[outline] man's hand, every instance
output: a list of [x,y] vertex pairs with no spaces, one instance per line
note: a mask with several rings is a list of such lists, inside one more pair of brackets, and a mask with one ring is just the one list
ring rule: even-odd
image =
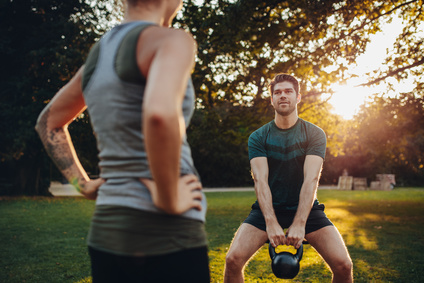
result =
[[293,223],[288,229],[286,235],[286,245],[291,245],[295,247],[297,249],[299,248],[303,241],[305,236],[305,229],[304,225],[297,225]]
[[189,175],[185,175],[179,178],[178,183],[176,198],[173,202],[175,205],[172,207],[170,207],[163,202],[162,199],[167,199],[162,196],[155,183],[155,182],[149,179],[140,179],[141,182],[147,187],[151,194],[153,202],[158,208],[170,214],[182,214],[188,210],[193,208],[200,211],[202,208],[201,204],[202,196],[201,190],[202,186],[198,179],[195,175],[191,174]]
[[271,244],[274,248],[278,246],[279,245],[284,245],[286,241],[286,239],[284,231],[277,221],[276,223],[272,224],[267,224],[266,229],[266,233],[267,231],[268,238]]
[[101,185],[105,182],[105,179],[99,178],[98,179],[94,179],[87,182],[79,186],[80,192],[84,197],[90,200],[95,200],[97,197],[98,190]]

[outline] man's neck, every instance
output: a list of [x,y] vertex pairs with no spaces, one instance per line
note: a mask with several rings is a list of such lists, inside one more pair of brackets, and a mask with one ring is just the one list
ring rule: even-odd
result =
[[276,113],[275,116],[275,123],[278,128],[283,129],[288,129],[294,126],[299,118],[297,114],[297,111],[294,111],[294,112],[287,116],[283,116]]

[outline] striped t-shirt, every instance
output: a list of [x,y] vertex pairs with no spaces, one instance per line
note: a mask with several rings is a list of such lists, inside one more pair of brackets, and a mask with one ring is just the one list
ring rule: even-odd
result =
[[[279,210],[296,210],[299,202],[299,196],[304,178],[303,172],[306,155],[316,155],[325,158],[326,144],[326,136],[322,129],[311,123],[299,118],[293,127],[286,129],[281,129],[277,127],[274,120],[266,124],[251,134],[248,141],[249,153],[249,160],[258,157],[266,157],[268,162],[269,172],[268,182],[272,195],[274,209]],[[259,208],[257,200],[253,206]],[[314,204],[318,204],[317,199]]]

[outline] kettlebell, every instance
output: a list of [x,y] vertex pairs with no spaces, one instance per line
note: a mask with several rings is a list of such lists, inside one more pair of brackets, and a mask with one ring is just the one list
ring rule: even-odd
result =
[[271,260],[271,264],[272,270],[275,276],[282,279],[292,279],[298,274],[300,267],[299,263],[302,258],[303,252],[303,243],[297,250],[296,255],[289,252],[284,252],[276,253],[274,248],[270,242],[269,247],[269,252]]

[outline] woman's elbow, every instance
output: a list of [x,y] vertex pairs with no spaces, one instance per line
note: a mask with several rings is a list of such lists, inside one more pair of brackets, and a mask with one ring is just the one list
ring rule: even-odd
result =
[[176,111],[172,109],[168,110],[162,109],[145,109],[145,111],[143,111],[143,120],[147,123],[151,125],[158,126],[165,124],[170,121],[177,119],[178,115],[177,111]]
[[47,126],[46,119],[43,119],[43,115],[40,115],[38,118],[34,127],[35,131],[40,135],[41,133],[46,131]]

